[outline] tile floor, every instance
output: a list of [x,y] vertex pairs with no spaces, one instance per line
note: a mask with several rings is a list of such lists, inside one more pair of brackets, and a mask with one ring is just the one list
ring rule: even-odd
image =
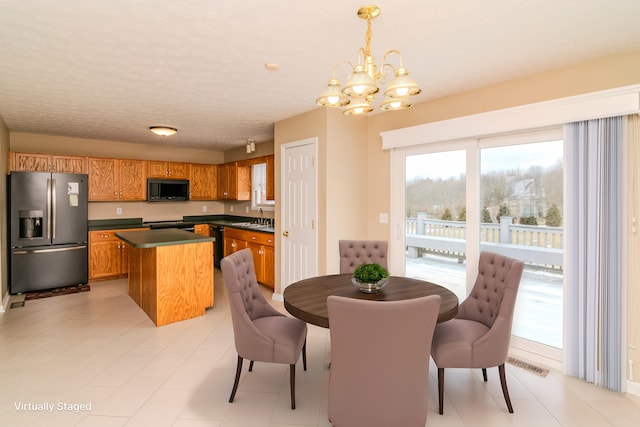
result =
[[[94,283],[90,292],[31,301],[0,315],[0,426],[161,426],[194,427],[198,426],[253,427],[328,426],[327,405],[328,362],[330,358],[328,331],[311,325],[308,334],[308,371],[304,372],[299,362],[296,378],[297,410],[290,410],[288,366],[256,363],[253,373],[244,371],[235,402],[228,404],[236,363],[230,314],[220,274],[216,269],[215,305],[202,317],[157,328],[126,294],[126,279]],[[428,426],[621,426],[640,425],[640,398],[606,391],[553,371],[544,378],[507,364],[507,377],[515,413],[507,414],[495,368],[489,371],[489,382],[483,384],[479,370],[448,370],[444,416],[437,415],[436,369],[431,368]],[[273,305],[283,310],[281,302]]]

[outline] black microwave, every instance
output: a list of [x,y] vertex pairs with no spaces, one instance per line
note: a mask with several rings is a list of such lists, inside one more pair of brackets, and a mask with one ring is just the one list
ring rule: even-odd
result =
[[151,179],[147,179],[147,201],[151,202],[164,201],[189,201],[189,180],[173,180]]

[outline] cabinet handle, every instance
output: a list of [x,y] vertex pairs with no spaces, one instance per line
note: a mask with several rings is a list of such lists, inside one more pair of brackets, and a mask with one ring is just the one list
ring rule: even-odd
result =
[[283,232],[283,236],[288,237],[289,235],[288,231],[284,231],[286,232]]
[[235,248],[236,247],[236,243],[234,242],[232,242],[231,245],[232,248]]

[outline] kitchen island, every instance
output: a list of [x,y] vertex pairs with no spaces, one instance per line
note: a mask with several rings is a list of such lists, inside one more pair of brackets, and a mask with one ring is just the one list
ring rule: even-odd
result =
[[206,308],[214,305],[214,295],[213,238],[178,229],[157,229],[152,230],[116,232],[116,236],[130,245],[128,291],[131,298],[140,306],[156,325],[160,326],[204,315]]

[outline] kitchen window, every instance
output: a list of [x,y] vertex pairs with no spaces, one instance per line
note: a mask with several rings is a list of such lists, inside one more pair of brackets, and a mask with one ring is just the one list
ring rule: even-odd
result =
[[251,210],[257,210],[261,209],[264,211],[271,210],[271,211],[275,210],[275,200],[267,200],[266,196],[267,182],[267,172],[266,163],[260,163],[252,166],[251,179]]

